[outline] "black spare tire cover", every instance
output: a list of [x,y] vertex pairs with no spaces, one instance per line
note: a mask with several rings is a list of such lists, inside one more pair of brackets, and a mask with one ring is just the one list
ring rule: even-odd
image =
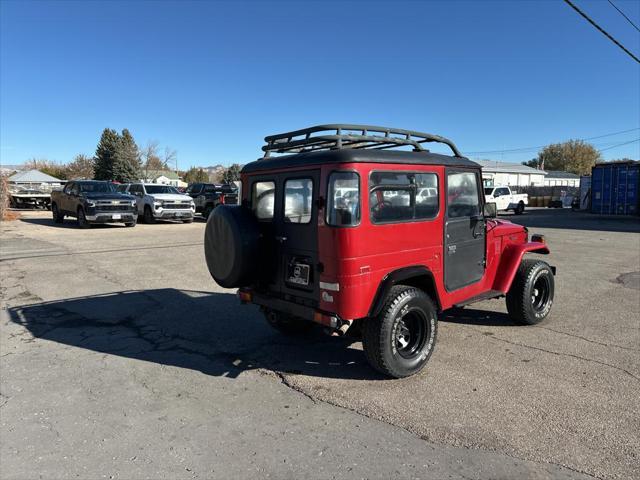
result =
[[242,206],[236,206],[218,205],[209,216],[206,227],[204,243],[206,260],[209,271],[216,282],[223,287],[229,288],[251,285],[256,275],[259,232],[257,221],[250,210]]

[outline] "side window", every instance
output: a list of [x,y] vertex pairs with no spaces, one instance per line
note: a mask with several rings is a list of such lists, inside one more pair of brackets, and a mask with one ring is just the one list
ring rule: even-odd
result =
[[254,182],[252,189],[251,205],[254,213],[259,220],[272,220],[274,216],[275,194],[275,183],[271,181],[265,181],[263,182]]
[[401,173],[390,171],[371,172],[369,190],[370,216],[373,223],[383,223],[430,219],[437,216],[439,201],[437,175],[433,173]]
[[499,189],[498,189],[500,196],[502,196],[509,195],[509,190],[506,188],[501,188]]
[[70,191],[71,194],[74,195],[78,195],[80,191],[78,184],[74,183],[71,188]]
[[290,179],[285,181],[285,196],[284,221],[290,223],[298,223],[305,224],[311,222],[313,191],[313,183],[312,179]]
[[335,226],[353,226],[359,224],[360,220],[360,196],[359,177],[357,173],[353,172],[333,172],[329,177],[327,198],[328,202],[326,212],[326,220],[327,224]]
[[63,190],[64,193],[69,194],[71,193],[72,187],[73,189],[74,183],[72,182],[66,184]]
[[447,210],[449,218],[466,217],[477,215],[480,213],[480,206],[476,176],[474,172],[449,172],[447,179]]

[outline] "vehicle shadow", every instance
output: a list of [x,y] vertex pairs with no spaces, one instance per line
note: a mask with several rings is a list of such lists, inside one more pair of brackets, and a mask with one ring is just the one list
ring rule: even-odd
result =
[[236,296],[231,294],[168,289],[141,291],[128,291],[13,307],[8,310],[11,321],[23,326],[35,337],[93,351],[167,365],[197,370],[209,375],[235,377],[247,370],[259,369],[321,377],[362,380],[384,379],[369,367],[356,340],[346,337],[329,337],[318,328],[302,337],[287,337],[272,329],[255,306],[241,306]]
[[529,228],[570,229],[581,230],[602,231],[623,232],[640,233],[640,218],[632,216],[601,215],[584,212],[575,212],[567,208],[558,209],[542,208],[528,209],[522,215],[508,214],[501,213],[498,217]]
[[[65,219],[62,224],[55,223],[52,218],[24,218],[20,217],[19,221],[32,224],[53,227],[57,228],[72,229],[79,229],[76,219]],[[97,223],[91,225],[91,229],[98,229],[102,228],[106,229],[123,227],[126,228],[124,224],[120,223],[107,224]]]

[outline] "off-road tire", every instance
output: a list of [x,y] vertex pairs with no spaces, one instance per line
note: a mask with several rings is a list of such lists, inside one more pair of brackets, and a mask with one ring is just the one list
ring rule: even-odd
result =
[[144,207],[144,213],[143,215],[144,223],[149,224],[154,224],[156,220],[152,213],[151,209],[148,205]]
[[506,297],[506,304],[509,315],[514,322],[525,325],[533,325],[542,322],[549,314],[554,298],[554,275],[549,265],[544,261],[533,259],[523,259],[519,267]]
[[52,215],[54,223],[58,224],[62,224],[64,221],[64,215],[60,213],[57,204],[53,203],[51,207]]
[[283,313],[268,310],[263,312],[263,313],[268,324],[273,328],[283,334],[293,336],[302,335],[309,332],[314,326],[312,322],[297,318],[291,316]]
[[77,223],[79,227],[83,229],[87,229],[91,227],[91,224],[87,221],[83,207],[79,207],[77,211]]
[[[401,378],[412,375],[420,371],[426,364],[434,350],[437,333],[437,313],[433,301],[425,292],[417,288],[403,285],[397,285],[392,287],[379,314],[375,317],[367,318],[364,322],[362,329],[363,347],[367,360],[373,368],[390,377]],[[410,337],[411,342],[416,341],[415,351],[402,353],[398,346],[398,335],[402,326],[405,326],[405,319],[411,315],[411,321],[417,325],[422,324],[423,332]]]
[[525,209],[525,205],[523,201],[520,201],[514,210],[514,212],[516,215],[520,215],[524,213]]

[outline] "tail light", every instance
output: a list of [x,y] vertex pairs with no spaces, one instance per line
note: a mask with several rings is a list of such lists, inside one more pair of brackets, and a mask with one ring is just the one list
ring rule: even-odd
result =
[[541,244],[546,244],[546,241],[544,235],[540,234],[533,234],[531,237],[531,241],[534,242],[543,243]]
[[220,202],[221,204],[225,204],[225,198],[224,194],[221,194],[220,197]]

